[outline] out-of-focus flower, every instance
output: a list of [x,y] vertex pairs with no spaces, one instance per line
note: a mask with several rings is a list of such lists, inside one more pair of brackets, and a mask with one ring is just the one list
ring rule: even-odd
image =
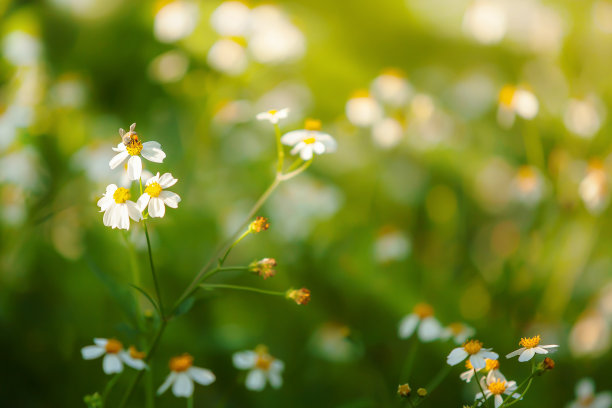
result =
[[447,364],[453,366],[458,364],[468,358],[473,368],[479,370],[486,367],[486,363],[485,359],[489,359],[496,360],[500,356],[496,353],[491,351],[493,349],[487,348],[483,348],[483,343],[477,340],[468,340],[462,347],[454,348],[447,357]]
[[233,362],[235,367],[242,370],[249,370],[246,380],[246,388],[253,391],[260,391],[264,389],[267,381],[274,388],[280,388],[282,385],[282,372],[284,369],[284,363],[270,355],[266,346],[260,345],[253,350],[238,352],[233,355]]
[[224,1],[215,9],[211,15],[210,21],[213,28],[217,33],[223,36],[244,36],[248,34],[251,23],[251,11],[247,5],[239,1]]
[[493,359],[486,359],[485,371],[487,371],[487,381],[491,382],[497,380],[507,381],[506,379],[499,369],[500,365],[499,360]]
[[595,357],[606,353],[610,346],[610,340],[611,336],[609,323],[606,320],[605,316],[598,309],[593,309],[585,312],[572,327],[569,338],[569,343],[572,354],[578,357],[588,356]]
[[579,189],[579,193],[587,209],[594,214],[598,214],[607,206],[609,199],[609,195],[608,178],[604,169],[603,162],[597,159],[593,159],[588,163],[587,173],[583,180],[580,182]]
[[42,49],[40,40],[32,35],[22,31],[13,31],[4,37],[3,42],[3,57],[12,64],[16,66],[31,66],[37,63],[41,53]]
[[100,208],[100,212],[104,212],[103,221],[104,225],[109,227],[129,230],[130,224],[130,218],[137,222],[142,219],[142,215],[138,205],[129,199],[131,195],[129,190],[125,188],[117,187],[114,183],[107,186],[104,196],[98,200],[97,204]]
[[57,106],[64,108],[79,108],[85,103],[87,96],[86,88],[82,80],[73,75],[62,77],[50,90],[50,96]]
[[312,103],[313,98],[310,89],[304,83],[295,81],[285,81],[267,92],[257,100],[256,105],[259,111],[266,109],[271,106],[283,106],[289,109],[291,114],[287,119],[292,123],[297,123],[303,121],[306,112]]
[[176,50],[171,50],[156,57],[150,64],[148,68],[149,76],[156,81],[162,83],[172,83],[181,80],[187,72],[189,65],[189,59],[182,51]]
[[215,107],[213,120],[218,124],[233,124],[246,122],[252,119],[253,110],[249,101],[245,100],[235,100],[233,101],[222,101]]
[[267,218],[261,216],[257,216],[255,220],[249,225],[249,231],[252,233],[256,233],[264,231],[268,229],[269,227],[269,223]]
[[117,145],[113,150],[118,153],[110,160],[109,165],[111,169],[114,169],[122,163],[129,157],[127,170],[128,176],[131,180],[136,180],[140,179],[142,172],[142,162],[139,155],[141,155],[147,160],[158,163],[162,163],[166,155],[161,149],[161,145],[157,142],[153,141],[142,143],[137,135],[133,130],[136,124],[132,124],[128,133],[124,133],[120,128],[120,135],[124,141]]
[[477,371],[481,371],[483,369],[477,370],[475,371],[473,366],[472,365],[469,360],[465,361],[465,366],[467,370],[463,372],[459,375],[461,380],[466,382],[467,383],[471,382],[472,379]]
[[567,104],[563,118],[564,124],[569,131],[583,138],[591,139],[599,130],[602,124],[602,114],[598,111],[603,110],[597,105],[602,105],[592,96],[582,100],[576,99],[570,99]]
[[508,381],[496,379],[490,382],[485,379],[482,379],[482,388],[485,388],[484,393],[480,392],[476,394],[475,399],[477,401],[481,399],[485,400],[493,396],[494,400],[494,404],[495,408],[501,407],[504,399],[501,395],[510,395],[514,398],[520,399],[521,395],[515,392],[518,388],[515,381]]
[[566,406],[569,408],[608,408],[612,407],[612,392],[606,391],[595,394],[595,382],[590,378],[583,378],[577,383],[575,389],[576,399]]
[[541,174],[538,169],[533,166],[525,165],[519,168],[512,182],[512,188],[514,195],[518,201],[528,205],[533,205],[538,203],[542,198],[544,191],[544,181]]
[[406,383],[398,386],[398,390],[397,392],[401,397],[406,398],[410,395],[412,390],[411,389],[408,383]]
[[123,371],[123,365],[124,363],[133,368],[139,370],[145,369],[146,365],[143,360],[144,356],[133,347],[129,347],[129,351],[125,351],[121,342],[115,339],[94,338],[95,345],[83,347],[81,350],[82,356],[85,360],[89,360],[98,358],[104,355],[103,364],[103,371],[107,374],[119,373]]
[[469,34],[477,41],[483,44],[494,44],[501,41],[506,33],[507,27],[507,19],[505,11],[499,3],[489,0],[476,0],[470,4],[464,15],[463,22],[463,28],[465,32]]
[[440,337],[445,340],[451,338],[457,344],[463,344],[468,338],[472,337],[475,333],[475,329],[472,327],[460,322],[454,322],[444,328]]
[[413,91],[412,87],[406,78],[403,72],[394,68],[389,68],[384,70],[381,74],[374,79],[371,86],[371,90],[374,96],[383,103],[393,107],[400,107],[406,104],[412,95]]
[[500,90],[499,97],[498,121],[503,126],[510,127],[514,122],[515,114],[527,120],[534,119],[539,110],[539,102],[535,95],[525,87],[517,87],[513,85],[506,85]]
[[215,42],[207,54],[207,62],[212,68],[225,74],[232,76],[236,76],[242,74],[246,69],[248,65],[248,61],[245,49],[239,42],[239,38],[224,38]]
[[321,127],[321,121],[307,118],[304,130],[297,130],[289,132],[281,137],[281,142],[286,145],[292,146],[291,155],[299,154],[303,161],[307,161],[312,159],[314,153],[319,154],[335,152],[337,146],[336,141],[328,134],[320,131]]
[[270,5],[263,5],[257,7],[252,10],[252,18],[251,33],[249,37],[248,49],[256,61],[267,64],[276,64],[294,61],[302,57],[305,52],[306,45],[305,39],[301,31],[291,23],[285,15],[277,7]]
[[347,102],[345,111],[348,119],[354,125],[361,127],[370,127],[382,117],[382,109],[376,100],[370,96],[369,92],[365,90],[361,90],[355,92]]
[[434,316],[434,310],[429,304],[423,303],[419,303],[413,308],[413,312],[402,319],[399,325],[398,334],[401,339],[405,339],[411,337],[414,332],[418,329],[417,333],[420,340],[424,342],[430,342],[440,338],[442,332],[442,328],[439,322]]
[[397,120],[393,118],[384,118],[375,123],[372,129],[372,139],[377,146],[383,149],[389,149],[398,145],[402,139],[404,133],[404,129],[401,123]]
[[354,341],[349,338],[351,331],[348,326],[334,322],[326,322],[319,327],[313,334],[310,340],[310,345],[313,353],[329,361],[342,362],[348,361],[357,356],[360,351]]
[[286,296],[289,299],[293,300],[296,304],[301,305],[305,305],[309,303],[311,299],[311,291],[305,287],[300,289],[291,289],[287,291]]
[[166,391],[171,385],[173,394],[177,397],[183,397],[188,398],[192,396],[194,387],[194,381],[205,386],[212,384],[216,379],[215,375],[209,370],[193,366],[193,357],[187,353],[180,356],[174,357],[170,360],[169,365],[171,372],[156,393],[160,395]]
[[382,263],[404,260],[411,250],[411,242],[405,234],[393,227],[388,226],[382,228],[374,244],[374,254],[378,262]]
[[154,32],[157,39],[162,42],[167,43],[171,43],[184,38],[191,34],[195,28],[197,24],[199,12],[198,4],[186,1],[178,0],[167,4],[160,9],[155,16],[154,27]]
[[522,347],[506,355],[506,358],[511,358],[518,355],[519,356],[518,361],[521,362],[525,362],[531,360],[535,354],[547,354],[555,350],[559,345],[539,345],[541,340],[540,335],[535,336],[530,338],[525,337],[520,339],[519,345]]
[[137,201],[137,204],[141,212],[148,207],[148,214],[152,217],[162,218],[165,214],[165,207],[166,205],[172,208],[177,208],[181,199],[178,194],[165,190],[174,185],[178,180],[172,177],[172,173],[165,173],[160,177],[159,171],[155,176],[151,177],[146,183],[145,191]]
[[253,261],[249,266],[249,271],[250,271],[264,278],[264,280],[268,278],[273,277],[276,273],[275,267],[277,266],[277,261],[273,258],[264,258],[257,261]]
[[256,119],[259,120],[267,120],[273,124],[278,124],[280,120],[288,117],[289,112],[288,108],[277,110],[270,110],[257,114]]
[[594,2],[592,9],[592,16],[595,27],[603,32],[608,34],[612,33],[612,3],[608,0],[601,0]]

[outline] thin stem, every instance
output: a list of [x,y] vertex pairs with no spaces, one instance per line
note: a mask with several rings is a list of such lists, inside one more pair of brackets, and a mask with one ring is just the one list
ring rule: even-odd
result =
[[149,258],[150,266],[156,294],[158,304],[160,309],[162,321],[165,317],[165,314],[159,285],[155,270],[154,265],[151,246],[150,241],[147,225],[145,220],[143,220],[144,229],[146,238]]
[[507,396],[503,401],[499,408],[504,407],[508,407],[521,400],[528,390],[531,384],[536,373],[535,366],[535,362],[536,361],[532,360],[532,371],[529,377],[528,377],[517,387],[516,391],[517,391],[527,383],[527,386],[522,394],[514,401],[508,402],[514,393],[514,392]]
[[193,393],[187,400],[187,408],[193,408],[194,406],[194,400]]
[[250,229],[247,229],[244,233],[233,242],[227,249],[224,255],[219,261],[219,265],[223,265],[227,257],[233,248],[243,239],[248,235],[251,233]]
[[491,405],[486,403],[488,402],[488,401],[485,394],[481,384],[480,385],[480,380],[478,376],[477,370],[474,367],[474,374],[476,381],[477,384],[482,395],[483,403],[482,405]]
[[114,386],[117,382],[122,373],[120,372],[116,374],[108,381],[108,382],[103,392],[102,397],[102,402],[104,406],[106,402],[106,399],[108,395]]
[[312,159],[302,164],[300,167],[293,171],[282,175],[278,176],[282,182],[290,179],[296,176],[305,170],[309,167],[313,160]]
[[451,371],[452,367],[448,365],[445,365],[443,369],[441,369],[438,373],[430,382],[427,386],[427,391],[429,396],[434,390],[435,390],[444,379]]
[[127,231],[124,231],[123,235],[125,242],[130,254],[130,264],[132,271],[132,278],[135,286],[141,286],[141,278],[140,271],[137,260],[135,249],[132,243],[129,238]]
[[416,338],[416,332],[411,341],[411,345],[403,367],[400,373],[400,377],[399,382],[403,382],[405,378],[406,381],[410,380],[410,377],[416,356],[419,344],[418,338]]
[[284,297],[286,293],[284,292],[265,290],[257,288],[244,286],[225,284],[201,284],[200,287],[204,289],[213,288],[221,288],[238,290],[254,292],[263,294],[279,296],[283,296]]
[[303,161],[299,156],[289,167],[287,170],[287,174],[288,173],[294,170],[300,165],[304,162]]
[[280,128],[278,124],[274,124],[276,141],[277,149],[277,154],[278,158],[277,165],[277,175],[278,175],[282,174],[284,158],[284,152],[283,147],[281,141],[281,133]]

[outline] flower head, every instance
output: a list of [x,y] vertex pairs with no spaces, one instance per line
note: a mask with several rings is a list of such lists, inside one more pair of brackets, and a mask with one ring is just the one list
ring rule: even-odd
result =
[[291,289],[287,291],[286,296],[288,299],[292,299],[293,300],[299,305],[305,305],[310,301],[310,297],[311,293],[309,289],[306,288],[296,289]]
[[114,183],[107,186],[104,196],[98,200],[97,204],[100,208],[100,212],[104,212],[103,221],[104,225],[116,228],[129,230],[130,224],[130,218],[138,223],[142,218],[141,211],[137,204],[130,200],[131,194],[129,190],[122,187],[117,187]]
[[164,190],[174,185],[178,180],[172,177],[172,173],[164,173],[160,178],[159,171],[156,175],[148,179],[146,183],[146,187],[144,192],[136,203],[142,212],[148,205],[148,214],[152,217],[162,218],[165,214],[165,207],[166,205],[172,208],[177,208],[178,204],[181,200],[180,196],[175,193]]
[[410,395],[412,390],[408,383],[406,383],[398,386],[398,390],[397,393],[402,397],[406,398]]
[[123,363],[135,369],[140,370],[144,369],[146,365],[141,354],[133,355],[131,351],[134,346],[130,347],[130,352],[125,351],[122,343],[115,339],[94,338],[95,345],[88,346],[81,348],[82,357],[86,360],[96,359],[104,355],[103,364],[103,371],[107,374],[119,373],[123,371]]
[[141,155],[146,159],[153,162],[161,163],[166,156],[159,143],[152,141],[142,143],[137,133],[134,131],[135,123],[130,126],[130,131],[126,132],[122,129],[119,130],[122,141],[113,150],[118,153],[110,160],[109,165],[111,169],[115,169],[129,157],[127,171],[129,180],[136,180],[140,179],[142,172],[142,166]]
[[575,392],[577,398],[566,407],[569,408],[608,408],[612,406],[612,392],[602,392],[595,395],[595,385],[593,380],[589,378],[582,378],[576,385]]
[[328,152],[335,152],[337,145],[333,137],[326,133],[321,132],[321,121],[308,118],[305,123],[305,128],[301,130],[297,130],[287,133],[281,137],[281,142],[286,145],[293,146],[290,154],[294,155],[299,153],[301,158],[306,161],[311,160],[314,153],[321,154]]
[[413,308],[413,312],[405,317],[400,321],[398,333],[400,338],[404,339],[408,338],[418,329],[418,336],[421,341],[428,342],[438,339],[442,333],[442,328],[439,322],[434,316],[434,310],[429,304],[423,303],[419,303]]
[[249,270],[254,273],[264,278],[264,280],[275,275],[276,273],[275,268],[277,264],[276,260],[273,258],[264,258],[257,261],[253,261],[249,266]]
[[242,370],[249,370],[246,380],[246,388],[255,391],[260,391],[264,389],[267,381],[274,388],[280,388],[282,385],[282,378],[281,374],[284,369],[284,363],[270,355],[266,346],[260,345],[253,350],[238,352],[233,355],[233,362],[235,367]]
[[447,339],[452,338],[456,344],[463,344],[467,339],[471,337],[475,334],[475,329],[463,323],[458,322],[454,322],[447,326],[443,331],[441,335],[442,339]]
[[249,226],[249,231],[252,233],[256,233],[264,231],[268,229],[269,227],[269,223],[267,218],[260,216],[258,216]]
[[193,366],[193,357],[186,353],[185,354],[171,358],[169,365],[171,371],[164,382],[157,391],[158,395],[163,394],[171,385],[173,394],[177,397],[190,397],[193,393],[194,381],[204,386],[212,384],[216,378],[214,374],[209,370]]
[[540,345],[541,338],[539,334],[535,336],[530,338],[525,337],[520,339],[519,345],[522,347],[506,355],[506,358],[510,358],[519,355],[518,361],[522,362],[528,361],[533,358],[535,354],[549,354],[549,349],[554,352],[558,345]]
[[473,368],[477,371],[486,367],[486,363],[485,359],[496,359],[499,357],[497,353],[492,352],[490,348],[483,348],[483,343],[477,340],[470,340],[465,342],[463,346],[453,349],[447,358],[447,363],[452,366],[464,361],[467,357]]
[[257,114],[257,120],[268,120],[272,124],[278,124],[279,121],[288,117],[289,108],[285,108],[280,110],[271,110]]
[[514,393],[514,391],[518,388],[515,381],[509,381],[499,379],[495,379],[491,381],[482,379],[482,388],[484,388],[484,394],[479,392],[476,396],[476,400],[483,399],[485,400],[492,396],[494,397],[494,404],[495,408],[497,408],[502,404],[504,399],[502,395],[511,395],[515,398],[520,398],[520,394]]

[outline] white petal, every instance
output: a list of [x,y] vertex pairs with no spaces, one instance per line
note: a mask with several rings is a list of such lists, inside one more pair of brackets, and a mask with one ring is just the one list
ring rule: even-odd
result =
[[114,201],[113,197],[111,196],[104,196],[98,200],[97,204],[100,208],[100,212],[106,211],[106,210]]
[[149,202],[150,198],[151,198],[149,194],[147,193],[143,193],[138,199],[136,204],[141,212],[144,211],[144,210]]
[[181,200],[180,196],[178,194],[168,191],[162,191],[160,194],[160,199],[162,199],[165,204],[172,208],[177,208],[178,204]]
[[137,204],[132,201],[126,201],[126,205],[128,210],[128,216],[137,222],[141,220],[142,216],[140,208]]
[[306,144],[300,151],[300,157],[305,161],[312,159],[313,155],[313,148],[312,144]]
[[498,408],[503,403],[503,399],[501,395],[496,395],[494,396],[495,408]]
[[106,226],[112,226],[112,218],[115,210],[116,204],[114,200],[106,210],[103,217],[103,224]]
[[178,373],[172,372],[167,376],[167,377],[163,384],[160,387],[157,391],[157,394],[160,395],[166,391],[174,382],[176,380],[177,374]]
[[481,349],[481,350],[478,354],[484,358],[486,359],[497,360],[499,357],[500,356],[496,353],[486,349]]
[[467,383],[471,382],[472,377],[473,379],[474,374],[474,370],[468,370],[460,374],[460,379],[466,382]]
[[159,143],[152,141],[143,143],[143,148],[141,152],[141,155],[148,160],[153,162],[162,163],[166,155],[161,149],[161,145]]
[[538,354],[548,354],[548,350],[542,347],[537,346],[533,348],[534,352]]
[[[538,347],[541,347],[539,348],[548,349],[555,349],[559,347],[558,345],[543,345]],[[554,350],[548,350],[551,352]]]
[[81,351],[83,359],[88,360],[98,358],[104,354],[105,352],[105,348],[97,346],[86,346],[81,349]]
[[281,137],[281,142],[282,144],[292,146],[305,139],[309,137],[309,131],[303,130],[296,130],[287,133]]
[[291,150],[289,154],[294,155],[300,152],[303,148],[307,146],[303,141],[299,141]]
[[118,143],[117,147],[112,148],[113,151],[117,152],[121,152],[126,151],[126,145],[121,142],[119,143]]
[[526,348],[522,347],[506,355],[506,358],[511,358],[522,353],[525,349]]
[[435,318],[430,316],[422,320],[419,325],[418,332],[419,338],[424,342],[430,342],[439,338],[442,330],[442,328],[440,324]]
[[116,212],[118,219],[118,228],[121,229],[129,230],[130,225],[128,207],[126,203],[117,205],[117,214]]
[[409,338],[413,333],[419,321],[419,317],[414,314],[409,314],[401,320],[399,325],[398,336],[403,339]]
[[142,162],[139,156],[132,156],[128,161],[127,170],[127,174],[129,179],[132,180],[139,180],[141,176],[142,172]]
[[259,120],[271,120],[272,116],[269,112],[261,112],[256,115],[256,119]]
[[282,372],[284,369],[284,363],[280,360],[276,359],[271,363],[270,367],[270,371],[272,371],[278,373]]
[[246,379],[246,387],[250,390],[256,391],[260,391],[264,389],[266,380],[265,375],[261,370],[256,369],[249,372]]
[[173,394],[178,397],[189,397],[192,395],[194,386],[193,381],[189,375],[185,373],[178,373],[172,388]]
[[188,373],[194,381],[202,385],[209,385],[214,382],[216,378],[214,374],[210,370],[197,367],[189,367]]
[[152,176],[153,177],[148,178],[145,184],[147,186],[155,182],[159,183],[160,175],[159,171],[158,173],[157,171],[156,175]]
[[610,392],[602,392],[597,395],[591,405],[591,408],[608,408],[612,407],[612,393]]
[[322,142],[316,141],[312,146],[314,153],[319,154],[319,155],[325,153],[326,147],[325,149],[325,145]]
[[463,347],[460,347],[453,349],[447,358],[447,364],[453,366],[461,362],[467,358],[468,354],[464,349]]
[[146,363],[141,359],[135,359],[131,357],[130,353],[126,351],[119,352],[119,356],[124,363],[133,368],[137,370],[142,370],[142,369],[146,368]]
[[273,371],[269,371],[268,376],[269,381],[272,387],[275,388],[279,388],[282,386],[283,382],[281,374],[278,372]]
[[236,368],[241,369],[250,369],[254,366],[257,359],[257,354],[253,351],[244,351],[242,352],[238,352],[233,355],[233,363]]
[[149,216],[154,217],[160,218],[164,216],[165,214],[165,206],[163,200],[158,197],[151,197],[148,208],[149,210]]
[[527,349],[521,353],[518,359],[519,362],[523,362],[528,361],[535,355],[535,351],[532,347],[531,349]]
[[122,372],[123,368],[123,364],[119,358],[116,354],[106,354],[103,360],[103,370],[106,374],[110,374]]
[[114,156],[110,161],[109,163],[110,169],[114,169],[120,165],[130,154],[126,151],[122,151]]
[[94,344],[95,344],[100,347],[106,347],[107,343],[108,343],[108,339],[102,338],[94,338]]
[[484,357],[478,353],[477,354],[471,355],[469,358],[470,363],[471,363],[475,370],[479,370],[485,368],[486,364]]
[[175,178],[174,178],[171,173],[165,173],[160,177],[158,182],[162,188],[162,189],[166,189],[174,185],[179,180]]
[[584,378],[577,383],[575,391],[576,395],[579,399],[586,399],[590,397],[594,394],[595,390],[595,386],[593,380],[589,378]]
[[330,153],[335,152],[337,148],[337,144],[334,138],[328,134],[324,133],[318,133],[317,138],[317,140],[321,142],[325,145],[326,151],[326,152]]

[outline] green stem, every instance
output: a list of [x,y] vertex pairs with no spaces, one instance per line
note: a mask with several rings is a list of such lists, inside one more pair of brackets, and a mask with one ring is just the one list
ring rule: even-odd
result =
[[[477,370],[474,367],[474,373],[475,379],[481,393],[482,393],[483,405],[490,405],[490,403],[487,399],[483,389],[480,383],[480,380],[478,376]],[[488,404],[486,403],[489,402]]]
[[280,128],[278,124],[274,124],[276,141],[277,149],[278,162],[277,163],[277,175],[278,175],[282,174],[284,158],[284,152],[283,147],[281,141],[281,133]]
[[187,400],[187,408],[193,408],[194,406],[194,400],[193,393]]
[[251,231],[247,227],[247,230],[234,241],[227,249],[224,255],[219,261],[219,265],[222,266],[224,263],[227,257],[233,248],[243,239],[248,235],[249,235]]
[[514,401],[508,402],[512,396],[515,392],[512,393],[505,398],[499,408],[511,406],[521,400],[526,393],[529,389],[536,373],[535,366],[535,360],[532,360],[532,371],[529,377],[528,377],[517,387],[516,391],[520,390],[526,382],[528,384],[522,394]]
[[311,159],[300,166],[300,167],[293,171],[280,175],[279,177],[281,181],[285,181],[290,179],[296,176],[308,168],[311,164],[313,160],[314,159]]
[[102,402],[104,406],[106,404],[106,400],[108,395],[114,386],[117,382],[122,373],[120,372],[116,374],[108,381],[108,382],[106,386],[102,395]]
[[143,220],[144,229],[146,238],[150,265],[153,280],[157,299],[161,314],[161,320],[165,319],[165,314],[158,280],[155,271],[150,240],[147,225],[145,220]]
[[141,278],[140,271],[137,260],[136,252],[134,247],[128,236],[129,233],[126,231],[124,231],[123,235],[126,245],[128,248],[130,256],[130,264],[132,271],[132,277],[134,285],[141,287]]
[[400,377],[399,382],[401,383],[405,381],[409,381],[412,370],[416,356],[419,344],[418,339],[415,332],[411,342],[410,349],[405,361],[404,365],[400,373]]
[[221,288],[238,290],[254,292],[263,294],[280,296],[284,297],[286,293],[284,292],[265,290],[257,288],[236,285],[224,284],[201,284],[200,287],[204,289],[213,288]]
[[303,161],[302,159],[298,157],[289,167],[287,170],[287,174],[288,173],[296,169],[299,165],[303,163]]

